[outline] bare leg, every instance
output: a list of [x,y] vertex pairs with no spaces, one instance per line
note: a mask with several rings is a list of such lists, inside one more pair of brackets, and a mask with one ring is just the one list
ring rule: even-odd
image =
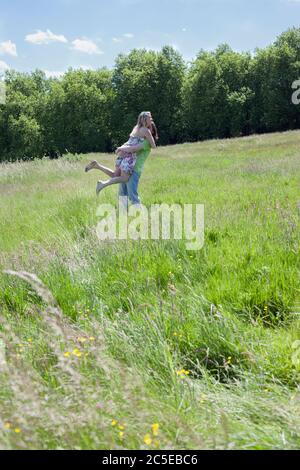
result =
[[123,183],[127,183],[129,180],[130,176],[129,174],[122,171],[121,172],[121,176],[116,176],[105,182],[101,181],[98,181],[96,189],[96,194],[98,195],[102,189],[103,190],[106,186],[107,187],[111,185]]
[[89,170],[95,169],[99,170],[103,172],[112,178],[113,177],[115,176],[115,171],[112,170],[100,164],[96,161],[92,161],[86,166],[85,171],[86,172],[91,171]]

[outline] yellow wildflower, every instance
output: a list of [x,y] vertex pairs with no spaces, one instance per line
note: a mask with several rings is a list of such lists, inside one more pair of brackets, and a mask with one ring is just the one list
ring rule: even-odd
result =
[[83,343],[87,341],[88,340],[84,337],[80,337],[78,338],[77,338],[79,342]]
[[65,358],[66,357],[69,357],[70,356],[70,352],[68,351],[64,353]]
[[121,439],[124,435],[124,432],[120,431],[119,434],[119,435]]
[[5,421],[4,426],[6,429],[10,429],[12,425],[11,424],[10,422],[6,422]]
[[89,340],[93,342],[94,340],[95,342],[95,339],[92,335],[91,337],[90,335]]
[[123,425],[119,425],[118,427],[121,431],[125,429]]
[[159,425],[160,424],[156,423],[151,426],[152,432],[153,435],[156,436],[158,435]]
[[150,446],[152,442],[152,438],[151,438],[150,434],[146,434],[144,437],[144,443],[149,446]]
[[190,372],[184,369],[180,370],[175,373],[182,378],[185,376],[191,375],[190,374]]
[[114,420],[111,421],[111,424],[113,427],[117,425],[118,421],[114,419]]
[[72,351],[72,354],[78,357],[81,357],[82,355],[81,351],[76,348]]
[[14,429],[15,433],[19,434],[17,433],[21,433],[21,429],[20,428],[16,428]]

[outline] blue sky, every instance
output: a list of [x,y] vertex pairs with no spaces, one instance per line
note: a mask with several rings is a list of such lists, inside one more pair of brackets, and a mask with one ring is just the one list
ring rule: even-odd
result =
[[144,47],[157,50],[167,43],[179,49],[186,60],[192,60],[200,49],[214,49],[218,44],[226,42],[235,50],[247,50],[252,51],[257,47],[264,47],[272,42],[281,32],[293,26],[300,26],[300,0],[153,0],[149,1],[137,0],[0,0],[0,73],[9,68],[28,72],[37,68],[44,70],[49,75],[57,75],[65,71],[70,67],[96,68],[104,66],[111,68],[118,53],[128,53],[131,49]]

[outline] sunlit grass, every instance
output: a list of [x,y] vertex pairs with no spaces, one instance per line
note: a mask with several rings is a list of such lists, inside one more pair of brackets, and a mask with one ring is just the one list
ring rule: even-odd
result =
[[[109,166],[113,165],[113,155],[66,156],[59,160],[39,160],[0,166],[0,268],[34,273],[43,281],[55,298],[62,316],[56,319],[33,286],[14,276],[0,274],[0,354],[1,372],[0,411],[0,447],[5,448],[225,448],[242,449],[299,448],[300,438],[299,364],[293,346],[300,339],[299,304],[299,153],[300,135],[299,131],[286,133],[158,148],[148,161],[141,181],[140,192],[144,203],[200,203],[205,205],[205,246],[200,252],[187,252],[184,242],[99,242],[95,234],[97,201],[94,192],[99,173],[84,174],[84,166],[88,160],[96,158]],[[115,186],[100,194],[101,202],[116,203]]]

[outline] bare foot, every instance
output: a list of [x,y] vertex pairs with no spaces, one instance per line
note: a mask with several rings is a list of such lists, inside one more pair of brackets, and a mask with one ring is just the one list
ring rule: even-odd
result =
[[98,196],[101,191],[105,186],[104,182],[100,181],[98,181],[96,188],[96,195]]
[[85,172],[87,172],[91,170],[92,169],[96,168],[98,164],[97,161],[91,161],[85,168]]

